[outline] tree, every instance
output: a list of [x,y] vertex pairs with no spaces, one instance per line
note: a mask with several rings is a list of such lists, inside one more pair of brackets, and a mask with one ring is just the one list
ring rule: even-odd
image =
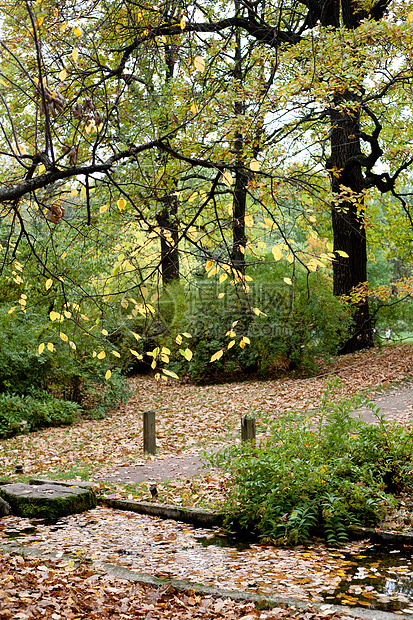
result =
[[[401,28],[397,20],[406,18],[406,5],[393,0],[349,2],[291,0],[281,3],[236,1],[233,11],[212,3],[189,5],[174,1],[158,6],[121,0],[108,3],[36,3],[3,2],[2,114],[4,184],[0,191],[3,219],[15,234],[13,245],[24,237],[34,254],[38,245],[28,226],[28,214],[46,212],[51,228],[63,220],[65,210],[76,208],[83,212],[82,235],[92,226],[104,231],[110,213],[112,225],[159,239],[158,258],[138,253],[139,246],[147,250],[151,240],[132,248],[110,277],[105,296],[146,284],[160,270],[166,285],[179,275],[178,243],[188,252],[222,264],[229,261],[243,281],[248,263],[245,252],[252,252],[245,232],[246,208],[261,208],[274,240],[283,241],[287,257],[302,262],[310,272],[327,260],[333,261],[334,291],[339,297],[366,280],[366,234],[364,220],[368,189],[396,194],[396,182],[412,163],[401,140],[391,145],[387,142],[388,98],[393,97],[401,111],[410,105],[404,94],[411,86],[410,16]],[[293,195],[317,197],[331,208],[334,252],[315,260],[307,251],[296,247],[284,228]],[[353,337],[341,347],[343,352],[372,345],[368,299],[357,304]],[[226,191],[233,197],[232,240],[228,239],[220,211]],[[44,253],[40,263],[44,275],[52,275]],[[219,241],[229,248],[229,258],[217,253]],[[331,181],[331,196],[325,192],[326,168]],[[311,221],[305,207],[296,204],[302,217]],[[380,161],[387,162],[389,172],[377,172]],[[72,199],[77,184],[82,199]],[[14,261],[17,245],[6,254]],[[280,244],[273,253],[277,261],[282,249]],[[203,232],[195,240],[193,226]]]

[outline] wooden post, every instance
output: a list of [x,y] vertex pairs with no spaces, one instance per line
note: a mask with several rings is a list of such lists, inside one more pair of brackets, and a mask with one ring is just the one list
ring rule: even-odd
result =
[[241,419],[241,438],[242,442],[249,441],[255,442],[256,433],[256,429],[255,418],[249,418],[245,414]]
[[156,438],[155,415],[155,411],[147,411],[143,413],[143,434],[144,452],[151,454],[156,454]]

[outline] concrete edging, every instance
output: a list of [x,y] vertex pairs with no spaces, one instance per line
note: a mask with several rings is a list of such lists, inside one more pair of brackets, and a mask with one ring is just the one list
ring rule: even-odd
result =
[[172,519],[199,526],[208,527],[221,526],[223,521],[223,515],[209,510],[194,508],[187,508],[170,505],[160,504],[130,500],[114,499],[98,497],[98,504],[121,510],[125,510],[147,515],[159,517],[165,519]]

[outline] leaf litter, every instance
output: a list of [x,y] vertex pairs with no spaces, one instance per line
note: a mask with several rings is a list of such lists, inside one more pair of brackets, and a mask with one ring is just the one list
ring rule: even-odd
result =
[[[340,377],[341,383],[337,397],[346,397],[361,392],[371,395],[395,382],[409,380],[413,359],[413,347],[389,347],[381,352],[367,351],[340,358],[316,377],[206,386],[195,386],[171,382],[159,384],[150,378],[138,377],[130,380],[135,395],[108,418],[99,421],[85,420],[69,428],[52,428],[2,441],[0,445],[0,475],[11,479],[22,478],[13,474],[16,463],[23,463],[25,475],[86,478],[103,476],[114,469],[148,462],[142,451],[142,412],[151,408],[157,412],[157,460],[167,459],[170,455],[196,455],[201,447],[210,449],[235,440],[238,436],[240,417],[249,412],[277,414],[293,409],[316,413],[327,381],[333,375]],[[36,526],[36,535],[17,535],[24,545],[47,551],[63,549],[81,560],[108,561],[141,571],[227,586],[239,590],[270,591],[316,602],[323,586],[331,595],[346,574],[345,567],[321,545],[312,546],[309,552],[253,546],[241,561],[237,552],[210,545],[202,547],[194,539],[212,535],[188,526],[101,508],[89,513],[65,518],[63,527]],[[139,617],[187,617],[220,617],[238,618],[250,614],[255,618],[301,616],[301,612],[281,609],[274,616],[231,602],[229,612],[212,604],[205,609],[198,600],[194,606],[175,591],[172,597],[147,611],[141,600]],[[212,471],[201,477],[169,481],[158,485],[160,501],[188,505],[217,505],[221,501],[226,479]],[[102,486],[102,491],[140,499],[147,498],[149,482],[138,485],[116,483]],[[342,597],[342,604],[367,604],[372,591],[361,589],[367,596],[362,603],[358,591],[349,589]],[[1,536],[5,539],[4,529],[24,526],[26,520],[7,517],[0,521]],[[69,618],[96,617],[77,610],[63,614]],[[26,575],[32,575],[36,561],[24,559]],[[117,618],[112,601],[104,604],[99,619],[110,607]],[[305,616],[307,620],[320,617],[311,608]],[[131,585],[121,582],[126,599]],[[0,590],[11,583],[11,578],[0,583]],[[0,619],[11,617],[0,608]],[[16,609],[22,609],[23,600],[18,597]],[[278,569],[281,562],[286,571],[281,575]],[[104,581],[110,577],[98,575],[95,579]],[[140,600],[136,593],[129,596],[130,600]],[[55,617],[45,608],[44,617]],[[411,607],[406,607],[402,613],[413,613]],[[53,568],[56,575],[64,568]],[[306,553],[314,556],[310,564]],[[333,614],[327,610],[320,616]]]

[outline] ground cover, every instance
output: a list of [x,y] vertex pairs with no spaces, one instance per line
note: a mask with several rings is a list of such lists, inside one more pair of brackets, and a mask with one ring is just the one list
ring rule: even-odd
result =
[[287,608],[281,605],[271,610],[258,610],[254,603],[223,598],[197,595],[194,591],[181,592],[174,589],[168,583],[157,588],[127,581],[101,572],[87,562],[81,561],[24,558],[0,553],[0,618],[6,620],[12,619],[21,620],[43,618],[47,620],[59,620],[65,618],[69,620],[122,620],[135,619],[150,620],[167,618],[190,619],[268,620],[273,619],[322,620],[351,620],[352,616],[327,609],[322,611],[309,608],[303,612],[293,606]]
[[371,395],[395,383],[410,380],[413,366],[413,347],[406,345],[398,347],[385,347],[381,350],[371,350],[340,357],[327,366],[315,377],[301,378],[286,377],[271,381],[256,381],[206,386],[198,386],[171,381],[159,383],[148,377],[137,377],[130,380],[133,396],[104,420],[84,420],[69,427],[50,428],[0,441],[0,477],[14,478],[15,464],[24,464],[24,474],[56,477],[77,475],[83,478],[98,476],[124,464],[134,464],[143,460],[142,425],[142,411],[156,410],[158,458],[179,454],[201,447],[205,448],[233,441],[239,434],[240,416],[255,411],[258,422],[268,413],[278,415],[292,409],[316,414],[327,382],[336,375],[342,383],[336,392],[337,399],[361,392]]
[[[290,409],[309,412],[316,417],[326,381],[337,375],[341,381],[337,397],[344,397],[359,391],[372,394],[385,390],[393,383],[401,383],[410,379],[413,359],[413,350],[408,346],[398,347],[385,347],[380,351],[370,351],[339,358],[316,377],[305,379],[296,379],[196,387],[173,383],[157,384],[150,378],[137,378],[130,381],[135,391],[132,399],[105,420],[83,421],[71,427],[45,429],[31,435],[22,435],[0,442],[0,479],[19,480],[35,476],[62,478],[74,477],[83,478],[104,476],[115,468],[152,462],[142,454],[142,430],[141,411],[156,409],[159,453],[156,458],[167,463],[170,456],[178,457],[196,455],[200,448],[210,449],[238,439],[240,416],[255,410],[259,424],[265,418],[263,412],[277,415]],[[93,554],[114,555],[120,543],[116,536],[127,531],[126,524],[135,517],[112,511],[119,516],[105,519],[113,530],[113,541],[101,537],[102,519],[97,525],[99,532],[89,529],[87,522],[91,514],[74,516],[73,528],[65,526],[64,532],[50,528],[41,535],[45,552],[62,545],[61,535],[65,540],[64,545],[74,544],[74,557],[82,563],[80,567],[63,559],[57,563],[0,556],[3,570],[0,586],[8,599],[8,608],[0,612],[0,617],[35,618],[40,597],[44,601],[42,616],[56,620],[60,617],[79,618],[131,617],[155,618],[170,617],[228,617],[232,618],[301,617],[300,610],[256,611],[254,605],[194,596],[191,592],[182,595],[172,590],[160,593],[123,582],[112,582],[113,578],[96,574],[97,568],[89,565]],[[225,479],[217,472],[212,471],[195,479],[183,478],[158,484],[159,501],[188,505],[216,505],[220,503]],[[101,482],[101,494],[148,499],[148,482],[135,485]],[[327,609],[320,615],[310,610],[302,616],[307,620],[331,615],[333,611]],[[407,504],[393,520],[406,528]],[[151,562],[157,554],[162,558],[155,541],[155,548],[142,556]],[[74,533],[84,531],[84,551]],[[2,522],[2,529],[12,526],[13,517],[6,517]],[[63,587],[63,576],[73,575],[75,581]],[[25,475],[13,473],[17,464],[23,464]],[[333,581],[341,570],[340,566],[332,570],[330,577]],[[177,570],[186,563],[175,554]],[[359,598],[347,594],[351,605]],[[128,554],[118,554],[124,561],[128,559]],[[36,549],[38,542],[26,540]],[[86,601],[84,609],[79,601]]]

